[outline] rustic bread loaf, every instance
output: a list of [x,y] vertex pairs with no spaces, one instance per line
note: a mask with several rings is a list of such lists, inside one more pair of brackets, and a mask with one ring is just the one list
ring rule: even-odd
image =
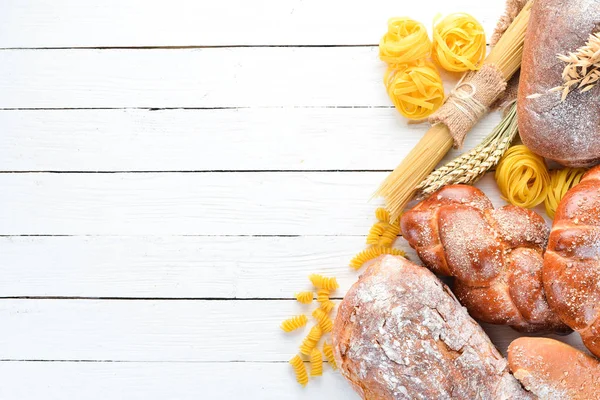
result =
[[467,313],[444,284],[428,270],[397,256],[384,256],[374,262],[351,288],[340,305],[332,333],[336,361],[343,374],[364,399],[526,399],[535,398],[525,391],[509,372],[506,360],[500,355],[482,329]]
[[522,383],[525,388],[542,399],[549,400],[600,400],[600,362],[578,350],[564,343],[549,338],[530,338],[524,337],[517,339],[511,343],[508,349],[508,359],[510,368],[516,378]]
[[[562,103],[560,92],[548,93],[550,89],[562,85],[563,81],[561,74],[566,64],[557,59],[556,55],[572,52],[585,45],[589,34],[600,30],[600,0],[545,0],[534,2],[525,40],[518,97],[518,119],[520,135],[524,144],[537,154],[568,166],[590,166],[600,162],[600,114],[597,110],[600,106],[600,84],[584,94],[574,89]],[[543,94],[535,98],[527,98],[535,94]]]
[[466,306],[472,316],[488,323],[509,325],[520,331],[533,332],[550,331],[563,332],[570,331],[549,307],[546,301],[542,283],[543,250],[548,236],[548,228],[542,217],[529,210],[513,206],[494,209],[490,201],[479,189],[464,185],[452,185],[441,189],[403,215],[401,219],[401,227],[403,235],[427,267],[437,274],[455,277],[454,292],[462,304]]
[[600,356],[600,165],[586,173],[578,185],[569,190],[558,206],[551,232],[547,251],[544,258],[543,281],[549,304],[565,323],[581,334],[583,342],[595,355]]

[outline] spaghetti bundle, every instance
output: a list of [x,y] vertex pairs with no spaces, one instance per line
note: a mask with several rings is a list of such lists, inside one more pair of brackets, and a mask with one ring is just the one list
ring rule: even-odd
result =
[[543,202],[546,197],[550,181],[550,177],[544,159],[530,151],[525,145],[518,145],[509,148],[504,155],[498,164],[495,174],[495,178],[501,192],[503,198],[514,205],[526,208],[531,208]]
[[389,96],[398,111],[405,117],[411,119],[422,119],[428,116],[438,109],[442,104],[444,100],[444,90],[441,78],[439,73],[435,66],[429,61],[422,60],[412,64],[404,64],[388,67],[384,77],[384,83]]
[[433,31],[433,58],[438,62],[440,66],[448,71],[455,72],[459,72],[471,70],[477,70],[482,66],[486,51],[486,42],[485,31],[479,22],[469,14],[463,13],[450,14],[434,26]]
[[404,64],[419,60],[428,57],[431,51],[431,42],[428,36],[425,26],[421,23],[406,17],[388,19],[388,31],[382,38],[379,45],[379,55],[381,60],[390,64]]
[[547,214],[550,218],[554,218],[557,206],[568,190],[579,183],[586,170],[582,168],[564,168],[559,170],[554,170],[550,172],[550,181],[547,195],[544,201],[545,209]]

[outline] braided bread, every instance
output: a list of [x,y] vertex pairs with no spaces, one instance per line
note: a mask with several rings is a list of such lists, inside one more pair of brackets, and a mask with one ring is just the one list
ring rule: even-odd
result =
[[549,240],[548,248],[544,259],[543,282],[550,306],[567,325],[581,334],[583,342],[594,355],[600,356],[600,167],[596,167],[585,174],[580,183],[568,191],[558,206]]
[[452,185],[441,189],[403,215],[400,225],[404,236],[427,267],[437,274],[455,277],[454,290],[457,297],[474,317],[488,323],[509,325],[517,330],[525,332],[540,332],[544,331],[565,332],[570,331],[549,307],[546,301],[541,276],[543,261],[542,256],[548,235],[548,229],[543,218],[531,211],[513,206],[494,209],[489,199],[477,188],[464,185]]

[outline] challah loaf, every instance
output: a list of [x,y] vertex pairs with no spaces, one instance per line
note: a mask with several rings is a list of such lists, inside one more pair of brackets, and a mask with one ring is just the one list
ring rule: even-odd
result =
[[488,198],[477,188],[464,185],[452,185],[441,189],[403,215],[401,222],[402,233],[411,246],[415,249],[425,265],[437,274],[455,277],[454,292],[462,304],[466,306],[472,316],[488,323],[509,325],[518,330],[528,332],[554,331],[563,333],[569,330],[550,309],[546,301],[541,278],[543,250],[547,240],[548,229],[543,218],[531,211],[513,206],[494,209]]
[[567,192],[558,206],[549,240],[548,248],[544,259],[543,282],[550,306],[567,325],[581,334],[583,342],[595,355],[600,356],[600,167],[596,167],[585,174],[580,183]]
[[542,399],[549,400],[600,400],[600,362],[578,350],[564,343],[549,338],[533,338],[521,337],[511,343],[508,349],[508,360],[510,368],[516,378],[522,383],[525,388]]
[[380,400],[393,399],[531,399],[535,397],[526,392],[509,372],[506,360],[501,356],[478,324],[471,318],[445,285],[429,271],[397,256],[383,256],[374,262],[351,288],[340,305],[332,333],[336,361],[343,374],[363,398]]

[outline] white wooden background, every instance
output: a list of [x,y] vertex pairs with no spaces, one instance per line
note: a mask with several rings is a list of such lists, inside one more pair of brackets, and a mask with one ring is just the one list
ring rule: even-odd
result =
[[[408,15],[429,25],[436,13],[467,11],[480,20],[490,35],[504,1],[459,0],[437,1],[378,0],[363,2],[335,0],[104,0],[4,0],[0,1],[0,399],[210,399],[356,398],[340,376],[329,371],[303,389],[296,385],[287,360],[296,352],[302,333],[287,336],[278,330],[280,320],[305,310],[291,298],[295,291],[309,287],[305,277],[312,272],[336,275],[341,282],[340,298],[358,276],[346,266],[352,255],[361,249],[378,201],[367,201],[378,184],[418,140],[427,126],[408,125],[393,109],[381,83],[385,66],[378,60],[376,46],[390,16]],[[508,328],[493,328],[488,331],[502,351],[516,334]],[[499,119],[491,115],[471,134],[466,146],[473,146]],[[490,176],[480,184],[498,204],[502,204]]]

